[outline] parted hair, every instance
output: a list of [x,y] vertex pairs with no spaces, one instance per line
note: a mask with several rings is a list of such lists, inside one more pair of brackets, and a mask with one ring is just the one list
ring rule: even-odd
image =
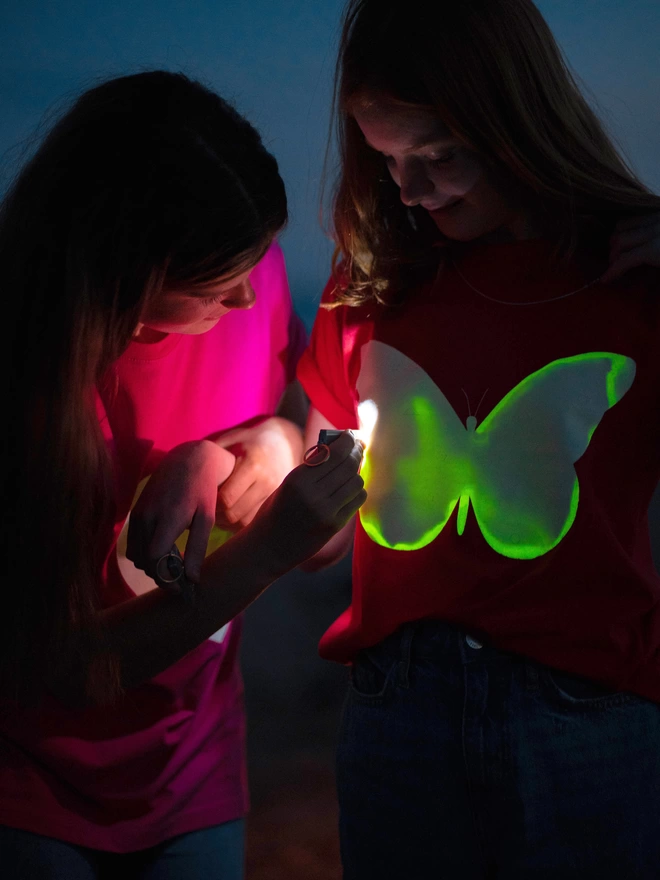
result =
[[257,131],[228,103],[201,84],[179,73],[151,71],[109,80],[84,93],[56,123],[13,183],[0,207],[0,291],[12,322],[3,342],[6,381],[12,403],[4,427],[2,534],[4,545],[4,587],[0,625],[0,694],[17,700],[39,692],[44,671],[72,648],[72,639],[90,638],[101,647],[87,682],[88,696],[100,702],[119,694],[119,671],[114,660],[102,651],[103,633],[98,624],[102,567],[111,542],[114,507],[110,461],[96,410],[97,390],[110,379],[112,363],[127,348],[145,307],[169,286],[194,288],[219,277],[230,278],[255,264],[287,220],[286,196],[275,159],[264,147]]
[[609,237],[618,218],[625,214],[660,210],[660,199],[635,176],[582,94],[544,18],[530,0],[349,0],[345,11],[335,78],[334,104],[340,168],[334,196],[332,230],[336,244],[336,301],[356,306],[371,299],[390,304],[439,270],[447,244],[422,207],[404,207],[382,157],[367,145],[352,114],[360,102],[374,98],[434,111],[462,144],[477,152],[488,168],[516,181],[558,231],[557,254],[568,259],[578,244],[581,222],[586,219]]

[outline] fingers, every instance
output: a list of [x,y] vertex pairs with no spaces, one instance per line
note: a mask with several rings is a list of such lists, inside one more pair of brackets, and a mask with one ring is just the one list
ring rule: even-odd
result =
[[[344,506],[353,502],[355,498],[365,491],[363,478],[359,474],[355,474],[348,479],[329,497],[335,504],[338,510],[341,510]],[[357,509],[356,507],[353,512]]]
[[255,481],[254,469],[247,463],[245,459],[237,459],[232,473],[219,488],[217,496],[218,506],[227,510],[231,509],[239,500],[244,493],[249,490]]
[[245,525],[253,518],[261,504],[271,493],[266,490],[263,484],[255,483],[242,495],[234,506],[229,509],[227,509],[220,505],[216,509],[216,523],[230,528],[238,524]]
[[193,518],[190,528],[184,556],[184,566],[186,577],[195,583],[199,583],[201,576],[201,570],[205,557],[209,539],[214,522],[214,518],[198,509]]
[[366,489],[362,488],[357,494],[340,509],[337,515],[338,519],[344,522],[348,522],[350,519],[364,503],[368,497]]
[[[315,503],[321,505],[321,509],[333,516],[336,511],[352,500],[364,488],[364,481],[357,471],[359,463],[349,452],[337,466],[327,472],[323,478],[312,483],[310,489],[316,499]],[[309,487],[309,469],[305,470],[306,466],[302,465],[293,472],[291,476],[300,485],[302,481],[306,481]]]
[[156,523],[152,536],[147,545],[148,549],[147,551],[149,559],[156,561],[164,555],[170,552],[172,546],[181,533],[183,529],[173,524],[179,521],[173,517],[172,519],[160,520]]
[[186,574],[191,580],[198,582],[201,575],[201,567],[204,560],[209,538],[214,522],[214,517],[211,512],[206,512],[199,506],[191,518],[187,517],[176,517],[158,522],[150,541],[144,545],[148,547],[145,564],[141,566],[145,571],[153,576],[157,562],[163,556],[169,553],[176,541],[185,529],[190,529],[184,556],[184,566]]
[[[328,479],[335,469],[342,466],[350,457],[354,471],[358,468],[362,458],[363,446],[350,432],[346,431],[329,445],[330,454],[326,461],[311,469],[312,473],[312,479],[318,482]],[[323,451],[310,459],[309,464],[313,464],[317,461],[322,460],[324,455]]]

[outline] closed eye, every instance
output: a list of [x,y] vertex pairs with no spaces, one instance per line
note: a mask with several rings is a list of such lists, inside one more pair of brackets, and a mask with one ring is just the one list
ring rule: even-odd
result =
[[223,299],[223,295],[220,294],[213,297],[207,298],[202,299],[202,302],[206,305],[212,305],[218,303]]
[[[450,163],[456,156],[456,151],[451,151],[451,152],[443,156],[435,158],[430,156],[427,160],[431,165],[436,166],[444,165]],[[387,166],[390,167],[395,164],[395,159],[391,156],[383,154],[383,158]]]
[[444,156],[436,158],[433,158],[429,161],[435,166],[443,165],[449,163],[454,159],[456,155],[455,151]]

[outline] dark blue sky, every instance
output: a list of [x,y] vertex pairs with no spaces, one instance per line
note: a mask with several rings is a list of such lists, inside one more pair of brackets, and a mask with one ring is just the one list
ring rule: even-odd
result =
[[[204,81],[233,102],[262,132],[271,151],[276,155],[289,192],[292,220],[283,240],[294,299],[300,312],[309,325],[327,273],[331,249],[318,224],[319,180],[327,134],[330,86],[339,18],[344,0],[188,0],[86,0],[5,0],[0,11],[0,156],[5,177],[13,172],[19,152],[11,148],[34,132],[46,113],[98,79],[154,67],[179,69]],[[608,125],[645,182],[660,191],[660,0],[542,0],[539,4],[572,63],[604,113]]]

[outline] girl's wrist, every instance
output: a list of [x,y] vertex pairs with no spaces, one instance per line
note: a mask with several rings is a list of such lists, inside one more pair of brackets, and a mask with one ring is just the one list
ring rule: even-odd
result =
[[[273,539],[271,531],[264,527],[259,520],[255,520],[230,538],[223,546],[206,558],[202,570],[202,583],[207,583],[211,586],[216,579],[226,576],[227,566],[233,564],[240,572],[242,580],[253,584],[259,588],[264,588],[286,573],[294,566],[285,559],[285,554]],[[232,553],[233,559],[226,558],[228,553]]]

